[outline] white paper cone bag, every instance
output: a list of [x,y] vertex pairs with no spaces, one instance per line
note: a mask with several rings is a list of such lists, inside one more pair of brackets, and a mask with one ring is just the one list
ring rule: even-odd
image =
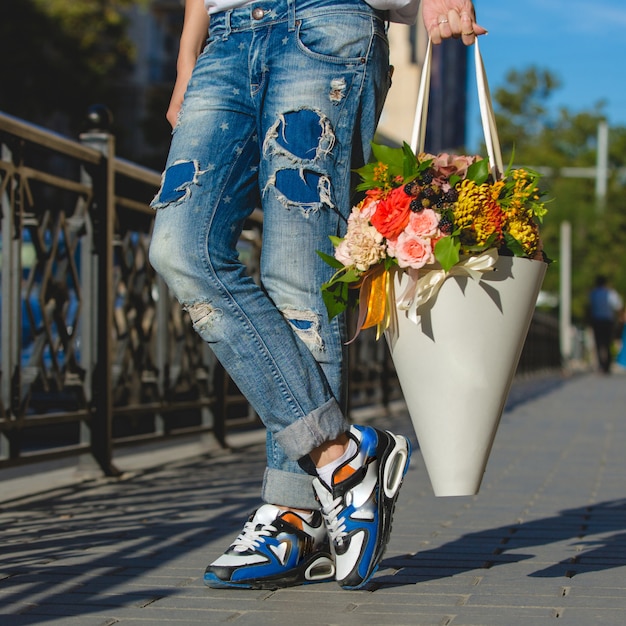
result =
[[[499,257],[492,271],[485,272],[479,281],[465,276],[447,276],[437,296],[418,308],[419,320],[417,324],[407,318],[406,311],[398,310],[386,336],[402,390],[431,482],[436,496],[474,495],[478,492],[499,422],[519,360],[546,269],[546,263],[515,257]],[[394,289],[399,293],[402,275],[399,271]]]

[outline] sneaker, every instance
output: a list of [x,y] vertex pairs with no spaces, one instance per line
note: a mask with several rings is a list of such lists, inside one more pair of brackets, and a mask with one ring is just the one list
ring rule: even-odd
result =
[[274,589],[303,584],[333,580],[335,572],[334,561],[329,549],[328,537],[320,512],[314,512],[312,520],[308,522],[294,512],[267,504],[260,507],[247,521],[242,532],[224,554],[205,569],[204,581],[207,586],[218,588]]
[[359,589],[365,585],[378,568],[390,536],[393,512],[401,484],[408,467],[411,450],[409,441],[404,437],[370,427],[352,426],[347,434],[357,442],[358,451],[353,458],[337,468],[333,474],[332,486],[328,486],[319,478],[314,479],[313,486],[321,506],[335,561],[337,582],[345,589]]

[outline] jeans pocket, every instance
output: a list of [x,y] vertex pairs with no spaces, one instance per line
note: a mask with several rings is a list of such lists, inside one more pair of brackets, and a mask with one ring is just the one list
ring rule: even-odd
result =
[[350,12],[349,11],[306,17],[297,22],[297,39],[299,49],[306,55],[315,59],[333,63],[345,63],[361,64],[365,63],[372,47],[372,39],[377,30],[377,18],[367,14]]

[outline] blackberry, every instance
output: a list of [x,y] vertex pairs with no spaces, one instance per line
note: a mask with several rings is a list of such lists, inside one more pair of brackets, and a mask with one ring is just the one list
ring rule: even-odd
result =
[[434,187],[429,185],[430,186],[423,187],[419,197],[430,200],[435,200],[438,194],[437,190]]
[[452,233],[453,227],[453,223],[450,218],[443,216],[439,223],[439,229],[444,235],[448,235]]
[[416,197],[420,191],[420,185],[418,180],[414,179],[408,183],[404,187],[404,191],[407,195]]
[[421,173],[421,179],[423,183],[428,184],[432,182],[435,176],[435,171],[431,168],[428,169]]
[[422,206],[422,201],[416,198],[417,199],[412,200],[409,206],[410,210],[414,212],[421,212],[424,208],[423,204]]
[[458,191],[454,188],[450,188],[449,190],[445,192],[444,197],[445,202],[452,203],[456,202],[458,199]]

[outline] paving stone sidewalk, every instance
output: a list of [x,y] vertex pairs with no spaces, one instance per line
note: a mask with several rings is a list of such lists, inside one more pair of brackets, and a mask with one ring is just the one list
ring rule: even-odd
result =
[[[256,505],[265,448],[256,436],[230,453],[172,460],[152,469],[130,472],[123,480],[95,479],[0,504],[0,625],[7,626],[35,625],[67,626],[235,624],[244,626],[403,625],[503,626],[549,624],[624,625],[626,617],[626,376],[585,374],[569,378],[552,377],[516,382],[500,427],[480,494],[474,497],[434,498],[419,452],[415,453],[398,502],[391,541],[380,569],[366,590],[348,593],[332,583],[274,591],[209,590],[201,583],[204,566],[220,554],[241,529],[244,519]],[[375,417],[376,424],[411,434],[410,421],[402,407],[390,415]],[[30,477],[44,488],[45,474]]]

